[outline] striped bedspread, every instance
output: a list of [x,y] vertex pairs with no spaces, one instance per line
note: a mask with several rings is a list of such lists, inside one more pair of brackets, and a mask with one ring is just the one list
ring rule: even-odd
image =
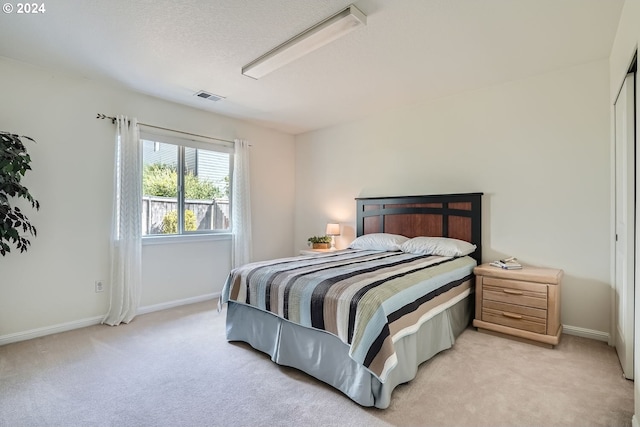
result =
[[471,289],[475,260],[469,257],[457,258],[409,254],[402,252],[388,252],[353,250],[343,250],[316,256],[301,256],[248,264],[232,270],[223,288],[221,302],[225,303],[230,300],[256,307],[303,326],[323,330],[339,337],[350,349],[350,357],[367,368],[383,382],[396,363],[394,344],[401,337],[415,332],[421,324],[468,295]]

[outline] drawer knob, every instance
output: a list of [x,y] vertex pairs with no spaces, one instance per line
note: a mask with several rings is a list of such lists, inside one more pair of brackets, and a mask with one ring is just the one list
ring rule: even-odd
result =
[[520,315],[515,314],[507,312],[502,312],[502,315],[509,318],[518,319],[522,319],[522,316]]
[[521,291],[509,289],[505,288],[504,290],[503,288],[503,292],[508,294],[517,295],[523,295],[523,292]]

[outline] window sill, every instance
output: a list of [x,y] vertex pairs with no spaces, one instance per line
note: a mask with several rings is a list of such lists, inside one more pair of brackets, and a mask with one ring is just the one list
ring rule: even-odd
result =
[[162,235],[142,237],[142,246],[151,245],[178,244],[198,242],[221,241],[232,240],[232,233],[217,233],[215,234],[204,234],[182,235],[174,235],[166,236]]

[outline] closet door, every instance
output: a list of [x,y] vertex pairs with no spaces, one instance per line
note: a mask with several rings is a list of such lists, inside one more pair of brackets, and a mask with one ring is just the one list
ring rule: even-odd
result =
[[616,226],[615,257],[615,298],[614,303],[615,333],[615,345],[625,377],[629,379],[634,379],[634,306],[635,284],[635,217],[636,213],[635,198],[636,190],[635,181],[636,161],[635,138],[635,73],[630,73],[626,78],[616,101],[614,109],[615,121],[615,222]]

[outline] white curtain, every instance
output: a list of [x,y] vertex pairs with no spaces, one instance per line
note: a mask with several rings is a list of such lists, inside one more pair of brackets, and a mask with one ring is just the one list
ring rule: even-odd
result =
[[114,176],[114,186],[113,209],[111,239],[111,270],[110,303],[109,311],[102,322],[114,326],[123,322],[128,324],[135,316],[139,305],[141,284],[141,256],[142,180],[142,153],[137,120],[118,115],[116,120],[117,124]]
[[233,254],[232,261],[235,268],[251,261],[252,253],[251,216],[250,191],[249,143],[247,141],[236,139],[235,144],[232,190],[232,223],[233,245]]

